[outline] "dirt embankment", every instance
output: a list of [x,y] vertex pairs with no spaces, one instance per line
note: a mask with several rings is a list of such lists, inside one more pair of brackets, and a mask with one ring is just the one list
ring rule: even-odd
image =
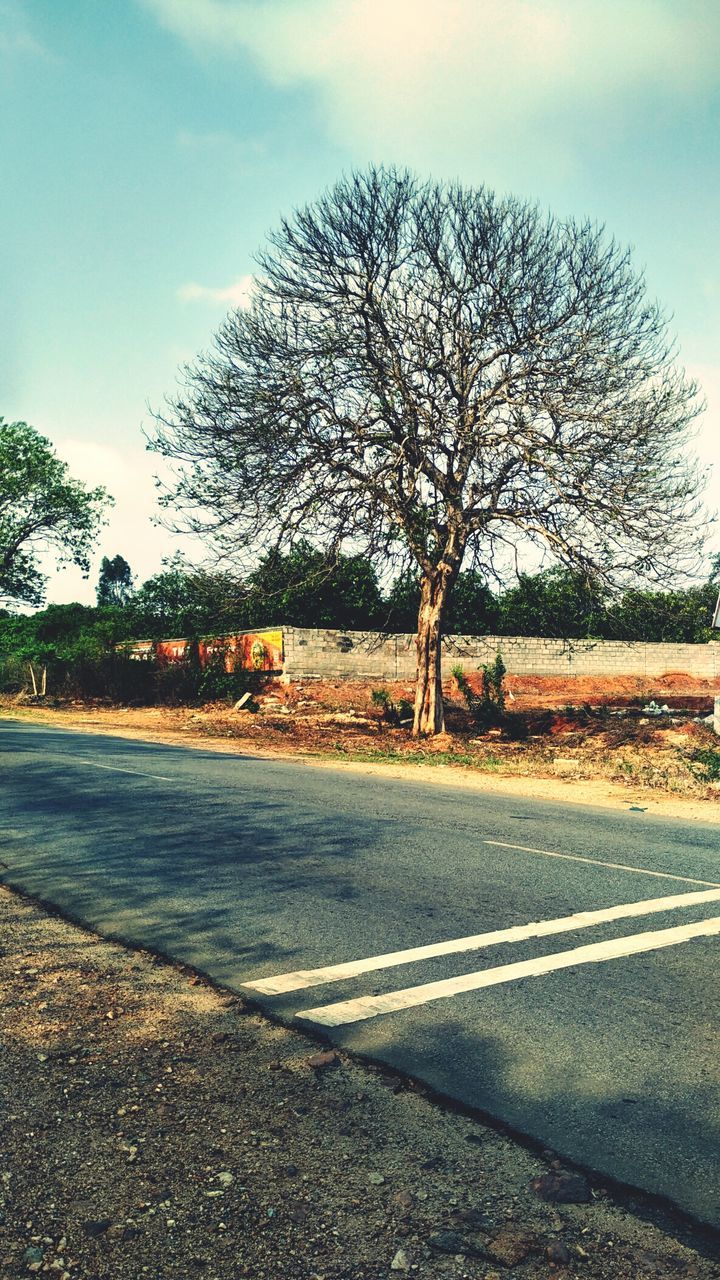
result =
[[187,970],[99,939],[3,889],[0,893],[3,1149],[0,1164],[0,1275],[48,1275],[63,1280],[238,1280],[379,1280],[406,1275],[428,1280],[635,1280],[643,1276],[719,1280],[720,1266],[708,1256],[706,1239],[656,1210],[617,1200],[605,1189],[471,1118],[444,1110],[416,1087],[322,1049],[299,1032],[270,1025],[234,996],[215,989]]

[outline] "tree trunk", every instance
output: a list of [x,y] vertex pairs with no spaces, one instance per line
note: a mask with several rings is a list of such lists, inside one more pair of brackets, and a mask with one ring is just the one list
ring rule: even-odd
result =
[[413,736],[432,735],[444,732],[445,727],[442,688],[441,653],[442,618],[450,586],[448,574],[439,569],[430,575],[424,575],[421,582],[421,595],[418,619],[417,646],[417,677],[414,713]]

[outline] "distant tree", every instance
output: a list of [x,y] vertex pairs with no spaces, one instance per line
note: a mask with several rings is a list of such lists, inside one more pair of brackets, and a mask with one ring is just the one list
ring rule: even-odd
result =
[[383,629],[391,633],[412,633],[416,631],[420,599],[420,577],[419,572],[408,569],[398,575],[391,584],[385,603],[385,614],[383,620]]
[[103,557],[98,581],[96,596],[98,606],[111,605],[122,607],[126,605],[134,593],[133,577],[129,563],[118,553],[112,560],[107,557]]
[[45,662],[57,660],[64,661],[74,659],[80,653],[105,653],[128,635],[123,611],[113,607],[96,608],[75,602],[63,605],[52,605],[31,614],[19,614],[0,621],[0,656],[7,655]]
[[627,592],[609,608],[605,633],[608,638],[654,642],[693,643],[707,642],[716,635],[710,628],[718,592],[717,584],[709,582],[704,585],[684,590],[661,592],[635,589]]
[[520,574],[516,585],[503,592],[498,599],[499,625],[500,634],[565,638],[602,637],[606,626],[606,604],[607,592],[602,582],[557,565],[533,575]]
[[220,634],[244,626],[246,621],[245,587],[233,574],[210,572],[187,565],[180,556],[166,562],[165,570],[145,581],[135,593],[126,608],[135,636],[151,638],[170,638],[174,636],[195,636],[212,633]]
[[699,481],[688,452],[687,428],[699,409],[696,388],[675,366],[665,323],[624,251],[592,223],[558,222],[531,205],[481,189],[421,182],[405,171],[374,169],[343,179],[320,199],[283,222],[260,261],[253,306],[228,315],[210,352],[185,370],[186,388],[157,419],[154,448],[179,464],[179,483],[165,494],[182,528],[214,537],[236,555],[260,542],[286,549],[307,532],[332,554],[347,540],[372,557],[410,560],[420,575],[414,733],[442,731],[441,637],[453,588],[465,558],[483,571],[527,541],[539,543],[569,568],[610,581],[667,580],[671,568],[694,561],[701,536],[698,519]]
[[0,600],[36,605],[43,601],[46,581],[38,562],[43,553],[53,552],[59,565],[76,564],[87,576],[90,558],[105,507],[112,501],[104,488],[89,489],[69,476],[69,468],[56,455],[49,441],[25,422],[9,423],[0,418]]
[[[459,573],[446,609],[444,631],[449,634],[483,635],[492,633],[497,629],[499,614],[498,602],[481,574],[469,569]],[[398,577],[393,583],[387,596],[385,628],[390,631],[413,632],[416,628],[421,595],[420,575],[411,571]]]
[[481,635],[494,633],[497,629],[499,617],[498,601],[481,574],[471,570],[459,573],[446,610],[446,631],[451,634]]
[[287,556],[275,551],[268,554],[248,579],[247,609],[250,623],[255,626],[279,621],[291,625],[306,627],[330,627],[344,629],[370,629],[380,625],[383,611],[382,600],[374,568],[367,558],[360,556],[327,556],[302,539]]

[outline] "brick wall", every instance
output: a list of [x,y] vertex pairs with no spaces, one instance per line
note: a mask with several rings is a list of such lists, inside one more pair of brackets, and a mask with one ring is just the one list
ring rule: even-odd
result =
[[[613,641],[569,641],[531,637],[483,636],[449,636],[443,640],[445,672],[458,662],[471,670],[494,659],[499,651],[510,674],[523,674],[581,676],[588,675],[627,675],[656,676],[672,671],[681,671],[702,678],[720,678],[720,642],[705,644],[665,644]],[[362,678],[382,680],[413,680],[415,673],[415,636],[410,634],[388,635],[378,633],[284,627],[283,632],[284,674],[287,679],[311,678]]]

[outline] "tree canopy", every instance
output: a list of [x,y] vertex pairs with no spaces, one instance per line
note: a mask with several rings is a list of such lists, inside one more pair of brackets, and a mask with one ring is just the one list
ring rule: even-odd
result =
[[[124,639],[225,634],[279,622],[347,628],[350,609],[353,629],[413,630],[421,589],[417,575],[402,575],[383,594],[378,592],[372,564],[361,557],[344,557],[332,572],[319,551],[306,544],[287,556],[267,556],[246,585],[219,574],[206,575],[176,560],[173,568],[148,580],[125,606],[52,605],[41,611],[13,615],[0,610],[0,691],[21,689],[27,661],[48,665],[51,688],[83,696],[116,696],[119,700],[164,697],[179,699],[209,694],[212,682],[156,688],[152,676],[142,677],[143,664],[123,662],[115,647]],[[662,592],[633,589],[603,603],[585,591],[584,583],[569,571],[554,569],[521,575],[518,583],[493,594],[474,570],[461,571],[447,611],[447,627],[450,634],[547,635],[562,638],[702,642],[718,638],[710,626],[717,594],[716,565],[704,585]]]
[[124,607],[132,597],[134,591],[133,578],[130,566],[123,556],[118,554],[111,559],[103,556],[98,582],[96,597],[98,605],[115,605],[119,607]]
[[443,729],[440,641],[451,593],[465,559],[488,576],[529,542],[548,548],[559,563],[595,582],[660,581],[695,562],[700,540],[699,477],[687,450],[687,429],[700,408],[696,388],[676,366],[662,311],[650,301],[627,253],[592,222],[560,221],[513,197],[497,198],[490,190],[420,181],[409,172],[374,168],[342,180],[317,201],[282,222],[261,257],[252,307],[230,313],[216,336],[213,350],[185,368],[185,388],[158,418],[153,447],[179,464],[179,481],[165,497],[184,528],[210,535],[236,554],[259,543],[286,549],[309,532],[332,554],[346,543],[369,555],[414,563],[420,578],[415,733]]
[[220,633],[242,628],[245,623],[243,604],[246,592],[245,584],[229,572],[211,572],[189,566],[180,555],[166,561],[163,571],[146,580],[134,595],[126,609],[129,624],[135,635],[155,639]]
[[275,550],[266,555],[248,579],[244,613],[248,625],[259,626],[277,621],[301,627],[331,627],[360,630],[381,627],[385,611],[375,571],[369,559],[361,556],[325,555],[306,540],[302,540],[285,556]]
[[68,466],[58,458],[48,440],[25,422],[9,423],[0,418],[0,599],[34,605],[42,603],[46,579],[40,568],[40,557],[47,552],[54,553],[58,566],[74,563],[88,574],[90,556],[105,506],[112,501],[103,487],[88,489],[82,482],[70,478]]

